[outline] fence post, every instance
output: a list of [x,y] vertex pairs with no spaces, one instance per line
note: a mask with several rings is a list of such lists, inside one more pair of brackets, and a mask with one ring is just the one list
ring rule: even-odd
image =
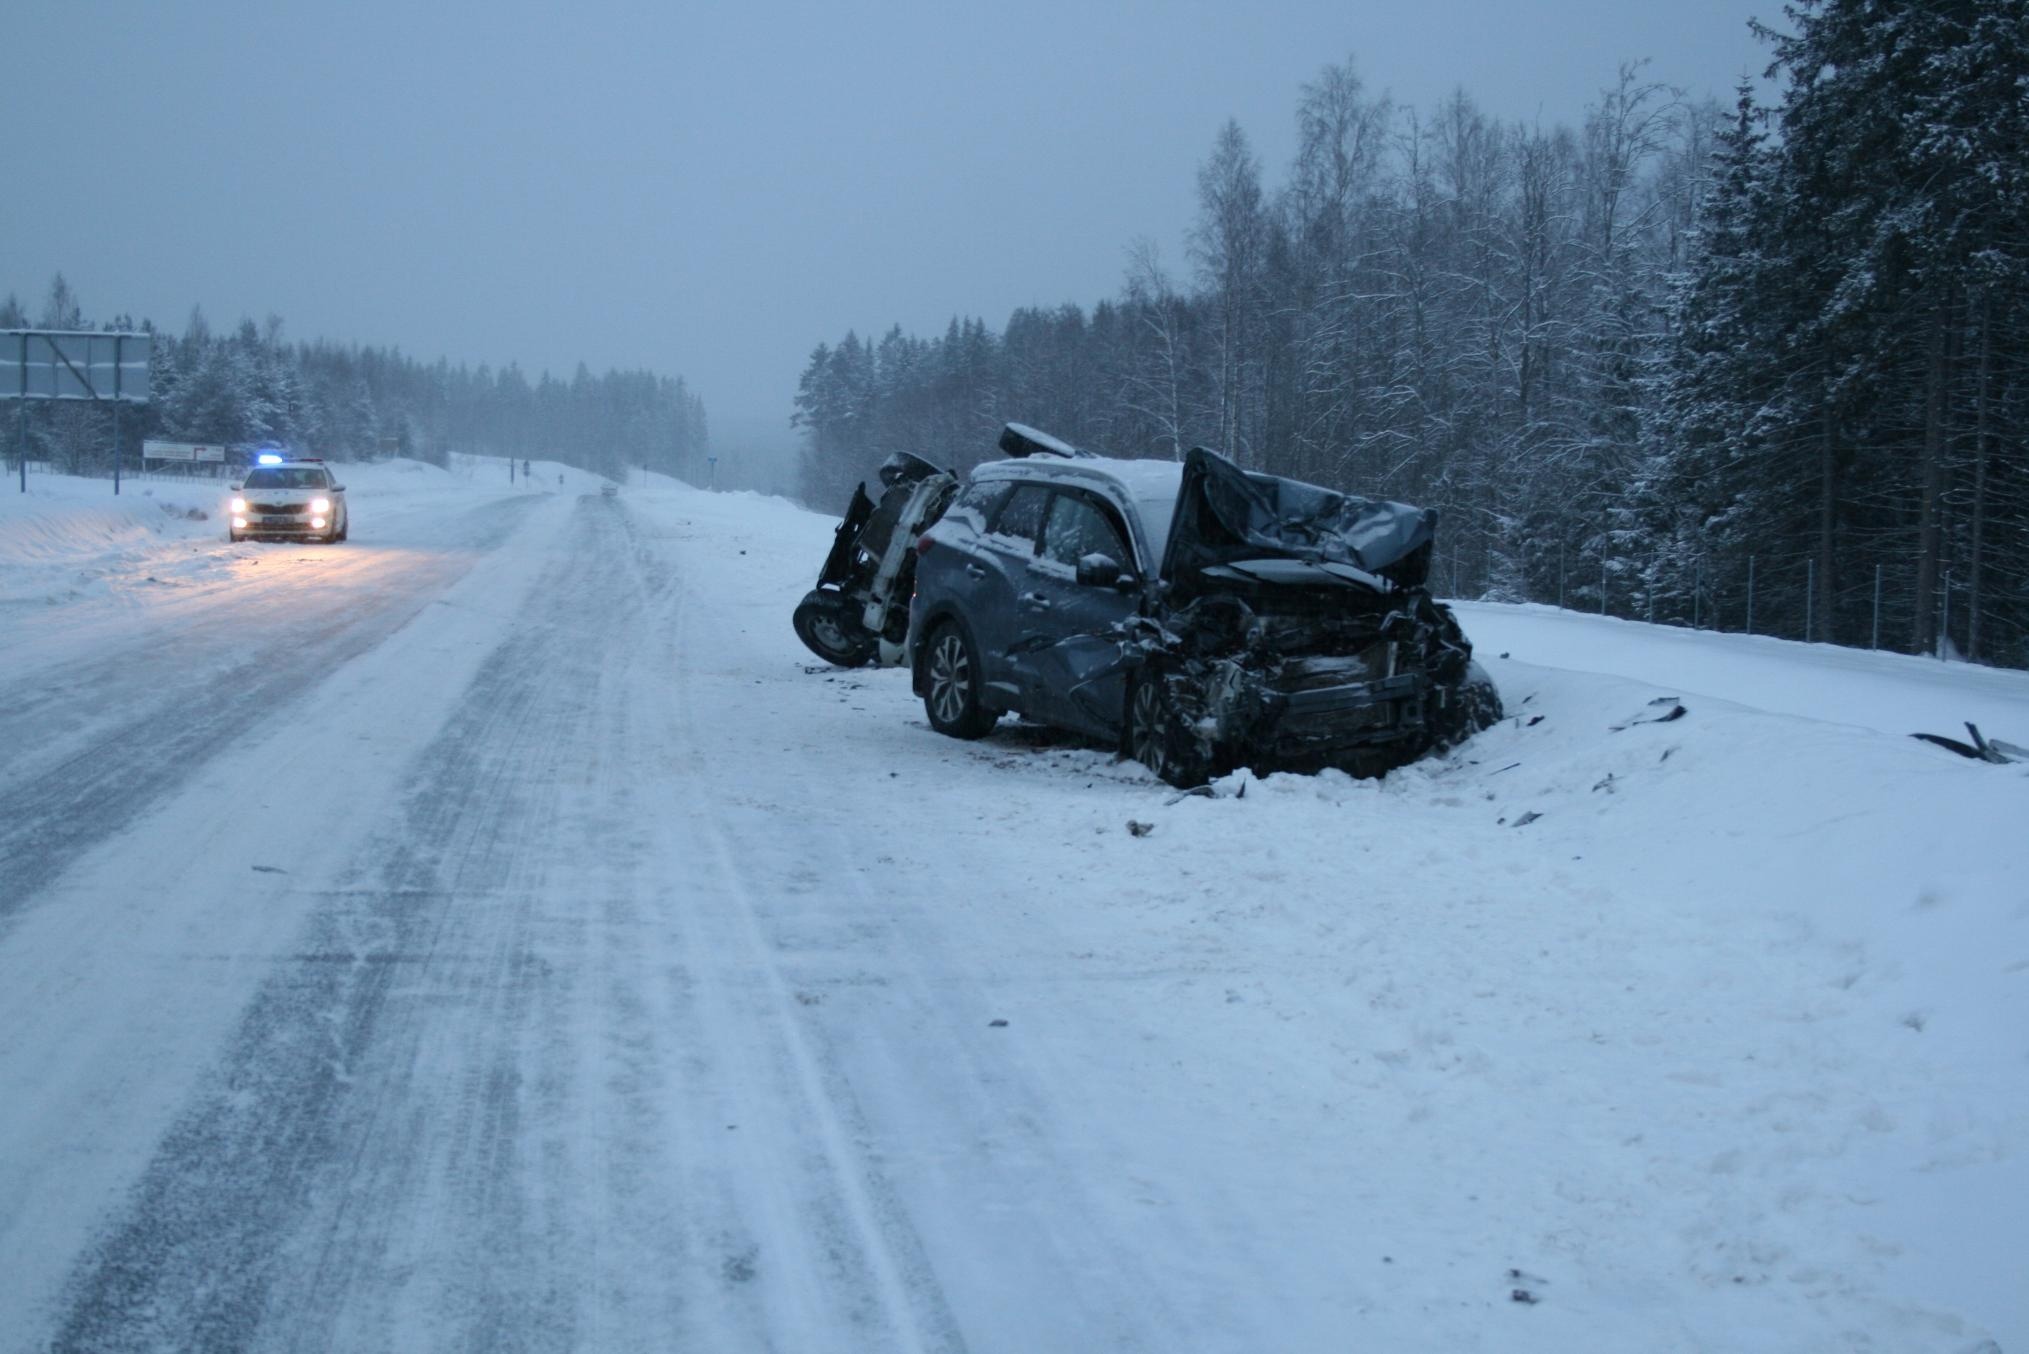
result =
[[1702,575],[1702,558],[1694,564],[1694,592],[1693,599],[1694,605],[1693,626],[1694,630],[1701,629]]
[[1883,576],[1883,564],[1877,563],[1875,572],[1871,648],[1878,650],[1880,629]]
[[1606,557],[1602,551],[1601,568],[1601,585],[1600,614],[1604,617],[1607,613],[1608,565]]
[[1745,632],[1751,635],[1754,631],[1754,612],[1756,557],[1750,555],[1748,580],[1747,585],[1746,621]]
[[1804,642],[1811,643],[1814,617],[1815,583],[1815,559],[1807,559],[1806,621],[1804,631]]
[[1564,543],[1560,539],[1559,548],[1559,562],[1558,605],[1559,609],[1564,609],[1566,601],[1566,563]]

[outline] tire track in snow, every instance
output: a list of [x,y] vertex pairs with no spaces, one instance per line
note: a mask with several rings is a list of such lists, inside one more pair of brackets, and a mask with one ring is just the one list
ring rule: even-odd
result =
[[[554,1348],[584,1343],[578,1329],[596,1263],[578,1258],[596,1231],[572,1204],[575,1190],[599,1185],[574,1138],[573,1081],[572,1010],[616,998],[579,979],[593,930],[582,917],[550,915],[552,855],[520,848],[541,821],[601,705],[597,688],[606,637],[628,634],[631,617],[595,605],[613,583],[617,509],[593,500],[579,505],[586,547],[571,551],[536,594],[544,603],[483,665],[459,711],[414,767],[397,827],[319,913],[304,963],[265,984],[218,1072],[160,1146],[126,1213],[78,1267],[52,1349],[417,1347]],[[681,1229],[666,1229],[645,1247],[680,1265]],[[606,1164],[608,1190],[638,1183],[639,1165]],[[652,1327],[663,1344],[678,1313],[663,1300]]]
[[[219,599],[206,619],[174,634],[96,659],[67,674],[63,685],[0,693],[0,745],[9,749],[7,774],[0,781],[0,858],[9,864],[0,881],[0,928],[82,854],[123,830],[231,743],[247,741],[301,713],[300,699],[334,668],[382,644],[519,526],[533,500],[518,498],[476,510],[462,521],[473,549],[427,554],[397,571],[373,556],[324,586],[288,579],[248,596]],[[370,588],[353,586],[363,573]]]
[[[735,953],[748,977],[740,991],[715,990],[721,1020],[756,1025],[769,1047],[774,1105],[749,1105],[815,1137],[799,1150],[798,1198],[789,1210],[815,1224],[819,1257],[790,1253],[803,1269],[816,1259],[832,1284],[813,1293],[807,1283],[800,1298],[819,1307],[806,1317],[815,1328],[852,1333],[842,1347],[962,1352],[968,1347],[920,1238],[873,1155],[871,1136],[837,1067],[827,1066],[798,1016],[799,1004],[776,959],[737,849],[721,821],[719,805],[703,780],[684,780],[693,848],[702,848],[698,864],[716,876],[721,897],[711,937],[715,945]],[[691,665],[672,663],[677,738],[693,765],[714,764],[700,739]],[[693,652],[685,608],[678,616],[672,643],[674,659]],[[778,1217],[771,1241],[778,1245],[796,1238]]]

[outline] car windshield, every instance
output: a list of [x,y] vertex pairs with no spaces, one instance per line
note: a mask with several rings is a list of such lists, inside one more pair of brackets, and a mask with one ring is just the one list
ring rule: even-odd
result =
[[329,481],[324,469],[316,467],[284,467],[260,467],[249,472],[243,486],[248,489],[303,489],[327,487]]

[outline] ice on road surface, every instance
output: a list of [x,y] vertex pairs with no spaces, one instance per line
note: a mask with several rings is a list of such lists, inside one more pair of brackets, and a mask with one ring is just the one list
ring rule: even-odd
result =
[[[1461,608],[1512,716],[1453,755],[1375,781],[1240,774],[1187,799],[1107,751],[1010,721],[974,745],[932,734],[903,673],[816,666],[787,620],[829,547],[832,521],[776,501],[655,481],[604,498],[592,477],[540,466],[532,484],[466,465],[346,467],[354,539],[338,546],[225,544],[205,493],[140,482],[179,512],[98,501],[108,486],[39,477],[0,517],[0,1351],[212,1349],[1639,1351],[2029,1349],[2029,768],[1976,765],[1904,736],[1973,719],[1989,734],[2029,743],[2029,676],[1512,608]],[[1645,724],[1660,696],[1681,697],[1683,718]]]

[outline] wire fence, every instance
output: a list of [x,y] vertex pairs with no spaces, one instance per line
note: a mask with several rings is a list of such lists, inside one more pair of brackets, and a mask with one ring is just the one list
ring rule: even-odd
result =
[[[1917,568],[1906,557],[1843,567],[1821,588],[1816,554],[1714,556],[1669,568],[1660,556],[1559,557],[1541,573],[1529,598],[1567,610],[1680,627],[1904,653],[1920,652],[1942,659],[1966,659],[2004,667],[2029,667],[2029,561],[1989,563],[1977,580],[1961,562],[1940,564],[1926,604]],[[1471,587],[1471,570],[1454,558],[1440,561],[1435,579],[1460,597]],[[1929,624],[1918,626],[1919,609],[1927,611]]]

